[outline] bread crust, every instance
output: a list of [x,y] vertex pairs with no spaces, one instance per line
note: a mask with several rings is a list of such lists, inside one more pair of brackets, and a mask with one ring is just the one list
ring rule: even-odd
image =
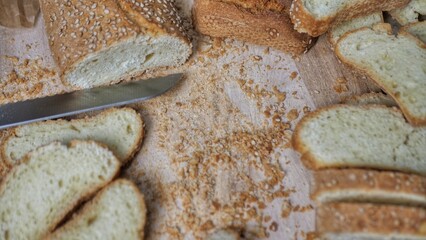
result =
[[[396,96],[393,92],[388,90],[385,86],[380,80],[380,76],[375,75],[371,70],[359,68],[355,63],[353,63],[344,57],[339,48],[339,43],[347,38],[350,34],[372,28],[364,27],[347,33],[342,36],[337,43],[335,49],[335,53],[341,62],[346,65],[351,69],[364,75],[366,75],[378,85],[382,89],[390,96],[394,99],[403,113],[406,118],[412,125],[417,126],[426,126],[426,116],[419,118],[413,115],[402,103],[400,97]],[[399,36],[403,36],[411,39],[417,45],[421,48],[426,50],[426,44],[417,38],[406,31],[403,30],[398,33]],[[392,37],[392,32],[391,25],[386,23],[380,23],[373,26],[373,29],[377,31],[383,31]]]
[[387,11],[407,5],[410,0],[376,0],[372,1],[364,0],[359,0],[333,15],[321,18],[315,18],[304,5],[302,0],[294,0],[290,10],[291,19],[297,31],[316,37],[325,33],[332,26],[354,18],[380,11]]
[[[314,180],[313,187],[311,191],[311,198],[315,200],[319,201],[322,195],[327,195],[327,193],[342,192],[353,190],[359,192],[358,196],[344,196],[338,199],[329,199],[329,201],[370,201],[374,199],[375,202],[380,202],[385,197],[389,197],[387,203],[400,204],[400,200],[396,199],[391,196],[381,196],[387,193],[392,194],[401,194],[399,199],[404,199],[404,204],[426,206],[426,177],[416,175],[390,171],[382,171],[359,169],[331,169],[327,170],[322,170],[314,172]],[[407,197],[401,195],[409,195],[417,199],[421,198],[423,202],[414,201]],[[372,196],[367,199],[363,196],[377,192],[376,196]]]
[[[306,52],[313,43],[313,39],[307,35],[298,33],[294,30],[288,14],[285,9],[280,12],[274,11],[267,9],[255,9],[242,7],[237,0],[228,0],[225,2],[217,0],[196,0],[195,2],[193,15],[195,26],[200,33],[214,37],[230,37],[260,45],[272,47],[282,51],[296,55]],[[247,4],[243,6],[253,6]]]
[[331,233],[350,233],[377,234],[381,236],[396,235],[422,237],[426,237],[425,224],[426,226],[426,208],[409,207],[390,205],[363,204],[355,203],[331,203],[318,206],[316,213],[316,229],[320,234]]
[[143,218],[141,223],[138,227],[138,231],[139,233],[140,239],[144,239],[144,227],[146,223],[146,207],[145,203],[144,196],[140,191],[136,185],[132,182],[126,179],[118,179],[111,182],[106,185],[88,202],[79,210],[73,214],[72,218],[63,225],[63,226],[48,234],[45,239],[49,240],[51,239],[55,239],[55,235],[59,235],[61,231],[66,230],[73,227],[73,223],[75,224],[81,218],[85,215],[85,213],[91,210],[91,207],[96,205],[101,199],[106,191],[108,191],[109,187],[113,187],[114,185],[118,185],[123,184],[127,185],[134,190],[137,195],[140,207],[142,211]]

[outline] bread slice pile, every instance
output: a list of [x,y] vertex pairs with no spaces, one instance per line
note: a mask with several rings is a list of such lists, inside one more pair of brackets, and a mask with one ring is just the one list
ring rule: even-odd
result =
[[293,137],[293,146],[301,155],[303,163],[309,168],[315,170],[311,192],[311,198],[317,201],[316,230],[323,239],[426,239],[426,211],[426,127],[416,127],[407,122],[400,111],[394,107],[388,107],[380,104],[384,97],[378,98],[374,93],[365,96],[356,98],[355,105],[349,105],[345,104],[327,107],[309,114],[302,119],[296,127]]
[[[127,162],[140,146],[143,134],[143,124],[139,114],[129,108],[107,110],[93,117],[70,121],[60,120],[42,122],[10,130],[8,140],[2,143],[2,149],[8,149],[8,156],[13,156],[13,165],[0,184],[0,239],[142,239],[145,222],[146,210],[143,196],[134,184],[126,180],[113,180],[118,174],[121,167]],[[81,203],[89,199],[99,190],[94,199],[87,203],[67,222],[68,218]],[[57,231],[58,225],[64,223]]]

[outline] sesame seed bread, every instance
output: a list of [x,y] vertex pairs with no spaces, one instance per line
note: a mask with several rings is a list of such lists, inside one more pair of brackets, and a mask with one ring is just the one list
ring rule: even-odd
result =
[[290,10],[291,18],[292,21],[296,30],[303,33],[307,33],[312,36],[318,36],[328,31],[332,26],[363,15],[367,15],[379,11],[386,11],[405,6],[410,0],[343,0],[333,1],[335,0],[294,0]]
[[104,188],[89,202],[84,205],[82,209],[73,215],[72,219],[67,222],[46,239],[58,239],[93,240],[97,239],[102,240],[117,240],[121,239],[132,240],[143,239],[144,231],[144,227],[146,220],[146,210],[144,198],[135,184],[125,179],[121,179],[113,182]]
[[413,35],[425,43],[426,43],[426,21],[422,21],[422,22],[411,23],[404,26],[402,29],[403,30]]
[[331,203],[318,206],[316,213],[316,229],[321,236],[321,239],[337,240],[356,240],[360,239],[369,240],[377,239],[386,240],[396,239],[403,240],[420,240],[426,238],[426,208],[389,205],[363,204],[357,203]]
[[118,172],[120,167],[120,163],[110,150],[92,141],[72,141],[68,146],[55,142],[35,150],[24,157],[19,165],[15,166],[3,180],[0,186],[0,238],[5,240],[12,239],[41,239],[57,225],[74,207],[111,181]]
[[421,15],[426,15],[426,1],[424,0],[411,0],[409,4],[401,8],[396,9],[389,12],[393,18],[397,20],[401,25],[405,25],[411,23],[417,22],[421,20]]
[[306,51],[312,44],[312,40],[308,35],[299,33],[295,31],[289,17],[289,12],[290,1],[286,0],[282,1],[268,1],[264,0],[258,1],[228,0],[196,0],[194,6],[194,13],[193,15],[195,26],[200,33],[214,37],[229,37],[256,44],[271,47],[294,55],[298,55]]
[[40,2],[50,47],[55,60],[61,71],[62,77],[65,83],[70,85],[77,89],[88,88],[101,85],[107,85],[130,79],[141,74],[146,70],[181,65],[186,61],[192,52],[191,45],[184,33],[181,19],[176,10],[173,0],[120,0],[88,1],[70,0],[65,2],[57,0],[45,0]]
[[320,169],[338,167],[344,168],[349,167],[368,168],[384,170],[391,170],[414,173],[426,176],[426,127],[414,127],[407,123],[399,109],[376,105],[353,106],[349,105],[335,105],[318,110],[308,114],[297,124],[292,140],[293,146],[301,155],[303,163],[311,169]]
[[359,169],[327,169],[313,172],[314,179],[310,197],[319,203],[330,202],[359,202],[382,203],[400,204],[409,205],[422,206],[426,207],[426,177],[419,176],[414,174],[408,174],[396,172]]
[[396,101],[409,122],[415,125],[426,125],[426,44],[409,34],[403,31],[399,32],[398,37],[392,36],[390,24],[377,24],[373,29],[369,28],[363,28],[347,34],[342,37],[335,46],[335,52],[340,60],[351,67],[366,74],[379,85]]
[[382,93],[370,92],[372,93],[367,93],[365,94],[352,96],[348,98],[346,98],[343,102],[344,104],[355,105],[365,105],[369,104],[384,105],[388,107],[397,107],[397,105],[395,101],[388,95]]
[[330,43],[331,43],[333,47],[341,37],[342,36],[346,33],[363,27],[370,27],[378,23],[382,23],[384,22],[383,15],[381,11],[368,15],[358,17],[341,23],[332,27],[331,28],[328,32],[328,39]]
[[69,121],[60,119],[41,122],[20,126],[10,130],[10,134],[0,147],[0,150],[3,160],[9,167],[15,165],[24,155],[38,147],[42,146],[54,141],[59,141],[65,143],[75,139],[92,140],[100,142],[109,147],[123,164],[130,160],[140,147],[143,137],[143,123],[139,114],[134,110],[130,108],[113,108],[104,111],[94,116],[81,119],[74,119]]

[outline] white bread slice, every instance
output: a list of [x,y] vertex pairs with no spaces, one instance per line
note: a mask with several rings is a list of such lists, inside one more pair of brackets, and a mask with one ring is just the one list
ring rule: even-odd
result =
[[402,29],[403,30],[413,35],[425,43],[426,43],[426,21],[421,21],[423,22],[418,22],[405,25]]
[[136,152],[140,147],[143,137],[143,123],[139,114],[134,110],[130,108],[113,108],[104,111],[92,117],[80,119],[74,119],[70,121],[60,120],[49,121],[31,124],[22,126],[12,129],[10,135],[3,143],[0,147],[0,151],[4,160],[9,166],[13,166],[21,158],[27,153],[40,146],[45,145],[53,141],[58,141],[66,143],[74,139],[91,140],[97,141],[107,145],[120,160],[124,165]]
[[343,102],[344,104],[355,105],[364,105],[369,104],[384,105],[388,107],[397,107],[397,105],[395,101],[388,95],[386,95],[382,93],[370,92],[372,93],[367,93],[365,94],[352,96],[348,98],[346,98]]
[[418,22],[421,15],[426,15],[426,1],[424,0],[411,0],[409,4],[404,7],[390,11],[391,16],[397,20],[401,25],[405,25],[411,23]]
[[374,29],[364,28],[347,34],[340,39],[336,45],[335,50],[337,55],[342,62],[367,75],[385,90],[396,101],[409,122],[415,125],[426,125],[426,44],[406,32],[400,32],[397,38],[391,32],[391,28],[389,24],[377,24]]
[[120,169],[120,163],[110,150],[92,141],[72,141],[68,147],[55,142],[35,150],[24,157],[19,165],[15,166],[2,182],[0,186],[0,238],[5,240],[20,239],[41,239],[49,232],[79,203],[90,196],[113,179]]
[[127,81],[141,74],[146,70],[181,65],[188,59],[192,50],[191,44],[184,32],[182,20],[178,14],[173,1],[169,0],[160,1],[124,0],[106,0],[99,2],[74,0],[70,0],[63,4],[59,4],[57,0],[45,0],[40,2],[40,6],[43,13],[46,30],[49,40],[49,44],[64,81],[77,89],[117,83],[123,80]]
[[392,239],[405,240],[417,240],[426,239],[426,208],[389,205],[366,204],[354,203],[331,203],[318,206],[316,213],[316,229],[323,239],[328,239],[333,240],[337,239],[341,240],[370,239],[370,240],[377,239],[388,240]]
[[385,203],[409,205],[426,207],[426,177],[410,174],[395,172],[358,169],[331,169],[316,171],[313,173],[314,179],[311,191],[311,197],[318,202],[337,202],[341,201],[348,202],[358,202]]
[[378,23],[382,23],[384,22],[383,17],[383,15],[381,11],[368,15],[358,17],[344,22],[340,24],[334,26],[329,30],[328,35],[328,39],[330,43],[331,43],[333,47],[341,37],[346,33],[364,27],[370,27]]
[[355,106],[347,105],[336,105],[318,110],[305,116],[298,124],[293,135],[293,147],[302,154],[303,164],[312,169],[319,169],[337,167],[350,167],[369,168],[385,170],[392,170],[415,173],[426,176],[426,127],[414,127],[406,122],[400,111],[395,108],[388,108],[384,106],[374,105]]
[[295,24],[295,29],[300,32],[307,33],[312,36],[318,36],[328,31],[332,26],[337,25],[345,21],[350,20],[363,15],[368,15],[375,12],[392,10],[406,5],[411,0],[330,0],[294,0],[290,10],[292,22]]
[[121,239],[132,240],[143,239],[144,231],[144,227],[146,220],[146,208],[143,196],[135,184],[125,179],[120,179],[111,183],[103,189],[89,202],[84,205],[82,209],[73,215],[72,219],[67,222],[46,239],[55,239],[96,240]]

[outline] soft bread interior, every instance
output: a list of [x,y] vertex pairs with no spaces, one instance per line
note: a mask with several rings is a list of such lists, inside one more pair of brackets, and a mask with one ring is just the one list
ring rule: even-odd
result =
[[352,1],[344,0],[303,0],[303,4],[310,13],[317,18],[319,18],[327,16],[331,14],[333,14],[333,15],[339,11],[345,8],[347,4]]

